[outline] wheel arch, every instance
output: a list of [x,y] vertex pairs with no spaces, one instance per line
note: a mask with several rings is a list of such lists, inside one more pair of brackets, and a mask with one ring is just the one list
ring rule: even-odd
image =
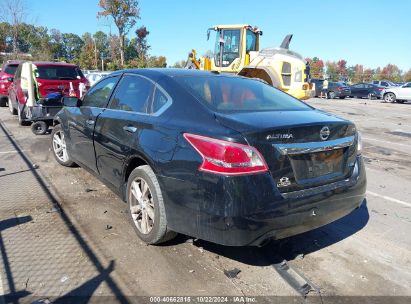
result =
[[279,76],[273,71],[267,67],[262,66],[257,68],[252,67],[248,66],[250,67],[244,67],[238,74],[238,75],[250,78],[257,78],[261,79],[265,81],[272,86],[278,88],[280,88],[281,84]]
[[156,169],[153,165],[147,158],[140,154],[135,154],[131,156],[125,161],[123,168],[122,185],[120,191],[122,195],[122,199],[126,202],[126,191],[128,179],[131,173],[135,168],[146,165],[150,166],[154,173],[156,173]]

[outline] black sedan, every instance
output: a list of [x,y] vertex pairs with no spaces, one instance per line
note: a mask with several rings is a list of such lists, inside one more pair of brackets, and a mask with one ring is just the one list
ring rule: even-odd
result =
[[171,239],[177,232],[225,245],[258,245],[268,238],[280,239],[319,227],[342,217],[361,205],[365,195],[366,180],[359,135],[353,123],[317,110],[261,81],[235,76],[189,70],[161,69],[119,70],[95,84],[81,100],[71,97],[64,97],[65,107],[56,115],[51,138],[51,145],[56,161],[65,166],[79,165],[92,172],[128,203],[131,222],[138,236],[148,244],[156,244]]
[[350,87],[345,84],[346,83],[340,82],[329,82],[328,84],[328,88],[324,89],[328,99],[334,99],[335,97],[339,97],[340,99],[344,99],[349,96],[350,96],[351,92]]
[[380,99],[383,97],[384,91],[387,88],[373,84],[365,83],[359,83],[351,86],[351,96],[355,97],[356,98],[361,98],[376,99],[374,98]]

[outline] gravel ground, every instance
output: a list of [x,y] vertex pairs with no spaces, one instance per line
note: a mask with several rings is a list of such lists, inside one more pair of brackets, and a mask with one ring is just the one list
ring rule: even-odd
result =
[[[298,292],[283,279],[272,266],[284,259],[314,285],[318,287],[324,300],[329,296],[377,296],[369,301],[375,301],[382,296],[411,296],[411,161],[411,104],[388,104],[375,101],[354,99],[332,100],[311,99],[306,102],[315,107],[354,121],[361,132],[364,143],[364,155],[367,167],[368,187],[367,199],[361,208],[340,220],[319,229],[293,237],[281,242],[273,242],[263,248],[236,248],[220,246],[182,236],[164,246],[146,246],[137,239],[127,219],[127,206],[99,181],[81,168],[70,169],[59,166],[53,159],[49,146],[50,136],[34,136],[28,127],[18,127],[16,117],[11,116],[7,108],[0,108],[0,119],[33,162],[56,194],[63,209],[87,244],[107,268],[108,261],[115,261],[111,276],[115,276],[121,293],[126,296],[142,295],[147,296],[169,295],[188,296],[202,295],[263,296],[299,296]],[[223,271],[236,268],[242,271],[235,278],[228,278]],[[0,218],[17,208],[3,211],[4,200],[0,198]],[[0,152],[6,152],[6,139],[0,136]],[[19,180],[7,182],[7,187],[19,189]],[[25,264],[14,263],[13,273],[18,273]],[[7,279],[3,273],[2,282],[7,292]],[[29,279],[35,281],[40,274],[32,273]],[[64,263],[71,263],[70,258],[60,257]],[[41,208],[45,203],[37,201],[36,209]],[[72,287],[85,283],[80,278]],[[0,161],[6,160],[6,153],[0,154]],[[47,226],[41,226],[46,235]],[[34,285],[29,292],[36,292]],[[108,287],[108,294],[114,291]],[[29,211],[26,216],[34,216]],[[314,302],[320,300],[313,297]],[[395,298],[407,300],[411,298]],[[2,234],[3,239],[8,237]]]

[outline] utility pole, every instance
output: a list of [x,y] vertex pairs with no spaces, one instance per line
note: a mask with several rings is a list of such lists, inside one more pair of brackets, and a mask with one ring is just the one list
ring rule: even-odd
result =
[[104,54],[102,51],[101,56],[101,70],[104,71]]
[[95,65],[95,67],[98,71],[98,66],[97,51],[96,41],[97,40],[93,39],[94,44],[95,60],[94,59]]

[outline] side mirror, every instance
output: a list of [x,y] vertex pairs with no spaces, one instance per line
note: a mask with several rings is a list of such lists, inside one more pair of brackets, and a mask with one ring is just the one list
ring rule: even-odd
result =
[[12,77],[8,77],[7,80],[9,82],[13,82],[14,80],[14,78]]
[[64,106],[69,107],[77,107],[81,106],[81,100],[76,97],[72,97],[66,96],[62,98],[62,102]]

